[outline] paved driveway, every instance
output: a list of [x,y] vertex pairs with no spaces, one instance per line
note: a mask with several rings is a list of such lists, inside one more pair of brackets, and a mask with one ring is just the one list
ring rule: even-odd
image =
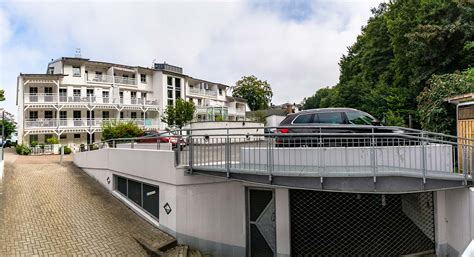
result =
[[3,180],[3,186],[0,186],[0,256],[25,255],[121,255],[146,256],[146,251],[134,240],[133,236],[138,234],[142,237],[147,237],[166,242],[174,239],[170,236],[162,232],[137,216],[87,175],[72,164],[69,156],[62,167],[58,162],[59,156],[18,156],[11,152],[7,152],[5,172]]

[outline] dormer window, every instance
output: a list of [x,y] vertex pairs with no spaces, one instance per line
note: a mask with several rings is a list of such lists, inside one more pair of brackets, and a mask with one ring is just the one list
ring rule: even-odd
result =
[[49,75],[50,74],[54,74],[54,67],[49,67],[48,70]]
[[146,74],[140,74],[140,79],[141,83],[146,83]]
[[73,76],[76,77],[81,77],[81,67],[79,66],[73,66]]

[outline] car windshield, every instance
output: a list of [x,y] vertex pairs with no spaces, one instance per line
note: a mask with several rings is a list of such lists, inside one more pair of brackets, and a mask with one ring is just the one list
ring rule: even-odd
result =
[[346,113],[348,120],[350,124],[359,125],[372,125],[372,123],[374,119],[371,115],[368,114],[363,112],[354,111],[350,111]]

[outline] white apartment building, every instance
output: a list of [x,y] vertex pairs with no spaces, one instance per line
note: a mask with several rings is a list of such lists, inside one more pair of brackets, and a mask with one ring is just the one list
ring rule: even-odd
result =
[[143,128],[149,130],[163,129],[167,126],[161,122],[160,116],[167,106],[175,103],[176,99],[181,98],[194,101],[196,108],[196,121],[214,120],[221,115],[223,120],[245,120],[245,112],[248,108],[245,101],[227,96],[229,86],[190,77],[184,74],[182,68],[164,63],[157,63],[151,68],[110,63],[74,57],[62,57],[49,63],[45,74],[19,74],[17,82],[18,129],[18,142],[29,144],[34,141],[44,143],[50,137],[59,137],[61,144],[77,145],[101,141],[101,126],[103,122],[112,120],[123,121],[132,121]]

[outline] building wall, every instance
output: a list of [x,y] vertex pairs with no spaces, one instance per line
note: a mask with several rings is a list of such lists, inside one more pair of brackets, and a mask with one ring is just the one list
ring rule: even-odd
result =
[[472,189],[468,188],[461,188],[463,189],[458,189],[435,192],[436,199],[435,210],[435,221],[437,249],[438,256],[459,256],[465,251],[469,244],[474,238],[474,193]]

